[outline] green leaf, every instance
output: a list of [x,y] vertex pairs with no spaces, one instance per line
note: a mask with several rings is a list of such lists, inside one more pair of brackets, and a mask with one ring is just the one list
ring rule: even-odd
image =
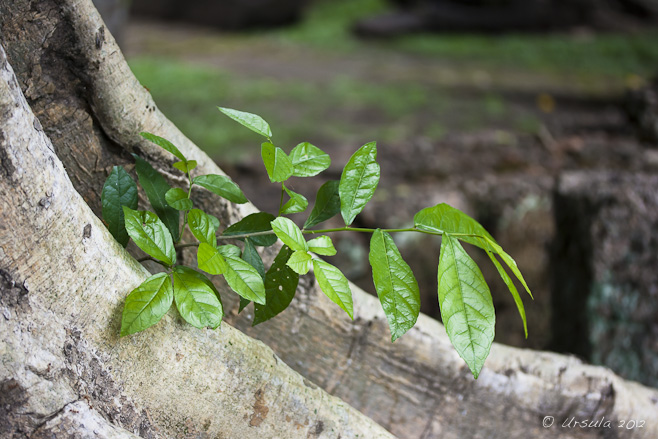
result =
[[449,337],[457,352],[465,361],[471,370],[475,378],[477,378],[489,353],[494,338],[495,326],[495,313],[491,296],[489,289],[477,265],[464,250],[458,240],[449,234],[443,233],[438,272],[438,293],[442,319]]
[[247,305],[248,306],[251,302],[251,301],[240,296],[239,309],[238,313],[241,313]]
[[121,325],[120,336],[124,336],[141,331],[157,323],[168,311],[173,301],[173,289],[170,277],[165,273],[158,273],[148,278],[127,296],[123,311]]
[[265,290],[263,280],[257,270],[247,262],[238,258],[230,256],[224,256],[226,266],[223,271],[224,276],[230,288],[239,295],[244,298],[259,304],[265,304]]
[[348,314],[351,319],[353,319],[353,306],[352,295],[348,281],[340,270],[334,266],[322,260],[314,259],[313,262],[314,271],[316,279],[322,291],[335,303]]
[[373,233],[370,244],[369,260],[373,273],[373,279],[380,302],[388,320],[393,342],[414,326],[420,313],[420,291],[416,280],[409,266],[403,259],[390,234],[379,229]]
[[188,160],[190,161],[182,161],[173,163],[173,167],[177,169],[186,174],[193,170],[197,165],[197,161],[193,160]]
[[196,277],[208,286],[216,294],[221,304],[221,297],[218,291],[214,285],[211,280],[202,273],[196,271],[188,267],[182,266],[174,266],[174,271],[182,273],[186,273],[192,276]]
[[250,239],[246,239],[244,249],[242,253],[242,259],[244,260],[254,267],[264,281],[266,274],[264,264],[260,255],[257,251],[254,245]]
[[292,162],[285,152],[280,148],[268,142],[262,143],[261,152],[261,156],[271,182],[283,182],[293,175],[293,166]]
[[198,268],[210,274],[216,275],[223,274],[226,267],[226,263],[223,256],[215,246],[203,242],[199,244],[197,252],[197,260]]
[[152,257],[170,266],[176,262],[176,254],[172,238],[166,227],[154,213],[146,211],[135,211],[124,205],[123,209],[125,218],[126,230],[137,246]]
[[488,255],[498,271],[499,274],[508,288],[513,297],[519,313],[522,319],[526,340],[528,335],[526,316],[524,306],[521,298],[512,280],[508,274],[497,259],[493,252],[489,251],[486,251],[487,255]]
[[290,198],[282,207],[281,214],[289,214],[303,212],[308,206],[308,200],[302,195],[289,190],[284,184],[283,188]]
[[[272,230],[271,221],[275,219],[274,215],[264,212],[258,212],[247,216],[238,222],[230,226],[223,232],[223,236],[231,236],[263,232]],[[275,234],[248,237],[254,245],[263,246],[269,246],[274,244],[278,240]]]
[[216,233],[220,226],[220,222],[218,218],[212,215],[208,214],[206,214],[210,219],[213,227]]
[[134,181],[121,166],[114,166],[110,174],[104,184],[101,195],[102,209],[102,216],[112,236],[125,248],[130,238],[125,228],[123,205],[133,209],[137,209],[138,203],[138,191],[136,183]]
[[203,187],[219,196],[224,198],[227,200],[237,204],[243,204],[249,202],[236,183],[234,182],[227,176],[212,174],[207,175],[201,175],[193,179],[193,183]]
[[534,300],[533,296],[514,259],[502,249],[502,247],[498,244],[491,238],[485,236],[485,241],[490,247],[492,251],[496,253],[502,258],[506,265],[510,268],[517,278],[522,284],[529,295]]
[[331,162],[330,156],[315,146],[307,142],[304,142],[299,144],[291,151],[290,156],[293,166],[293,176],[298,177],[311,177],[316,175],[327,169],[330,166]]
[[187,160],[177,147],[169,141],[163,138],[153,134],[146,132],[141,132],[140,135],[144,138],[152,142],[166,150],[174,155],[182,161],[186,162]]
[[341,211],[341,204],[339,194],[339,181],[331,180],[323,184],[318,191],[315,204],[309,216],[304,225],[304,229],[310,228],[333,217]]
[[339,186],[339,193],[341,204],[341,213],[346,225],[350,225],[372,197],[378,184],[380,176],[380,168],[376,160],[377,155],[376,142],[371,142],[364,145],[354,153],[343,170]]
[[272,133],[268,123],[259,116],[254,114],[222,107],[217,107],[220,111],[232,119],[255,132],[267,138],[272,137]]
[[214,225],[209,215],[199,209],[191,209],[188,215],[188,224],[193,235],[201,242],[209,244],[212,246],[216,246],[216,234]]
[[307,242],[310,251],[315,253],[319,255],[328,256],[332,256],[336,254],[336,250],[329,236],[321,236]]
[[166,200],[166,193],[169,191],[170,187],[164,177],[147,162],[138,156],[133,154],[136,161],[136,170],[140,183],[144,190],[155,212],[165,225],[171,234],[174,241],[177,242],[180,236],[179,223],[180,216],[179,211],[169,206]]
[[276,235],[283,243],[287,245],[293,250],[308,250],[308,246],[299,227],[290,219],[283,217],[279,217],[271,221],[272,229]]
[[217,247],[218,252],[223,256],[225,257],[229,257],[240,258],[241,256],[241,252],[240,248],[234,245],[230,244],[225,244],[227,245],[222,245]]
[[193,326],[199,328],[209,327],[213,329],[217,328],[220,324],[224,314],[222,305],[214,289],[196,275],[182,270],[176,270],[172,273],[173,279],[174,298],[178,310],[183,319]]
[[193,206],[192,200],[188,198],[188,193],[180,188],[173,188],[166,191],[165,198],[168,204],[173,208],[177,210],[182,211],[190,210]]
[[301,275],[307,274],[311,267],[312,262],[312,258],[310,254],[306,251],[302,250],[296,250],[292,255],[287,262],[287,266],[297,273]]
[[288,246],[283,246],[266,274],[265,282],[266,300],[265,305],[255,304],[254,311],[255,309],[253,325],[254,326],[270,319],[280,313],[288,307],[295,295],[299,279],[299,275],[286,265],[293,251]]

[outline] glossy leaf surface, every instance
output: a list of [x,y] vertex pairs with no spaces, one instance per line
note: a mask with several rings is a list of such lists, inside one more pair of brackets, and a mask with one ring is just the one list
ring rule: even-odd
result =
[[190,210],[193,206],[192,200],[188,198],[188,193],[180,188],[172,188],[165,193],[165,198],[169,206],[177,210],[182,211]]
[[236,183],[231,180],[228,176],[213,174],[199,176],[193,179],[193,184],[199,185],[221,197],[236,204],[243,204],[249,202]]
[[127,172],[120,166],[114,166],[110,174],[106,180],[101,194],[102,212],[102,216],[112,236],[125,248],[130,238],[125,228],[123,206],[126,206],[134,210],[137,209],[138,201],[138,192],[137,185]]
[[136,211],[124,206],[124,211],[126,230],[137,246],[152,257],[170,266],[176,262],[176,254],[171,235],[163,223],[154,213],[146,211]]
[[185,157],[175,145],[169,141],[159,136],[146,132],[141,132],[140,135],[144,138],[150,141],[176,156],[179,159],[184,162],[187,161]]
[[323,184],[318,191],[316,198],[315,204],[309,216],[304,225],[305,229],[310,228],[333,217],[341,211],[341,206],[339,194],[339,181],[332,180]]
[[293,251],[300,250],[308,250],[307,244],[299,227],[290,219],[283,217],[279,217],[274,220],[271,223],[272,228],[278,238],[285,244],[290,247]]
[[123,310],[120,335],[124,336],[141,331],[157,323],[168,311],[173,301],[173,287],[169,275],[165,273],[158,273],[148,278],[128,295]]
[[199,209],[191,209],[188,215],[188,224],[191,231],[198,241],[208,244],[212,246],[216,246],[216,234],[214,225],[211,218],[206,213]]
[[372,197],[378,184],[380,176],[380,169],[379,165],[376,161],[377,151],[375,142],[371,142],[364,145],[354,153],[343,170],[339,186],[339,193],[341,205],[341,213],[346,225],[350,225]]
[[[257,212],[244,217],[243,219],[227,228],[224,232],[222,236],[231,236],[263,232],[272,230],[271,221],[275,220],[275,216],[265,212]],[[253,236],[249,238],[255,246],[269,246],[274,244],[277,240],[277,236],[273,233],[267,235]]]
[[342,309],[353,319],[353,303],[351,290],[348,281],[340,270],[336,267],[322,260],[314,259],[313,264],[314,272],[317,282],[324,294]]
[[198,328],[209,327],[213,329],[217,328],[220,324],[223,317],[223,307],[217,296],[211,287],[205,282],[197,276],[185,271],[175,270],[172,275],[173,279],[174,298],[178,310],[182,318],[191,325]]
[[286,153],[280,148],[268,142],[264,142],[261,147],[261,153],[262,159],[271,182],[283,182],[293,175],[293,166],[292,162]]
[[293,166],[293,176],[300,177],[311,177],[316,175],[327,169],[330,166],[331,162],[330,156],[315,146],[307,142],[304,142],[299,144],[291,151],[290,156]]
[[267,138],[273,137],[269,124],[261,117],[255,114],[222,107],[217,107],[220,111],[232,119],[255,132]]

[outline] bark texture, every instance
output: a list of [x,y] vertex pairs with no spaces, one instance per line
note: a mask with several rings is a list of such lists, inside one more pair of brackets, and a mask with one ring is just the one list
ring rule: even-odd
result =
[[[69,254],[92,288],[75,287],[92,297],[76,294],[23,301],[33,307],[45,307],[52,316],[75,324],[46,346],[55,346],[53,356],[61,359],[62,346],[72,345],[71,366],[84,370],[94,357],[111,366],[122,395],[128,395],[121,407],[137,407],[119,424],[146,437],[158,428],[168,435],[188,431],[203,437],[206,418],[212,430],[221,422],[242,424],[245,415],[262,437],[292,437],[298,426],[302,434],[333,438],[329,421],[298,417],[274,426],[275,414],[287,413],[287,401],[302,412],[310,405],[277,394],[289,385],[302,392],[318,392],[323,400],[332,401],[309,382],[313,382],[357,408],[401,438],[519,438],[658,437],[658,392],[621,379],[606,369],[586,365],[574,358],[495,345],[479,379],[474,381],[462,360],[457,356],[440,324],[422,315],[415,329],[393,344],[378,300],[353,287],[356,317],[353,323],[316,288],[310,278],[304,278],[291,308],[272,321],[251,329],[248,312],[237,316],[235,304],[226,303],[229,323],[268,344],[282,360],[304,376],[281,382],[267,371],[271,368],[284,368],[267,349],[223,324],[221,333],[194,330],[168,315],[165,323],[127,340],[117,340],[119,311],[126,293],[146,275],[112,240],[97,218],[70,216],[47,227],[78,224],[67,242],[79,243],[88,223],[100,258],[111,249],[123,258],[120,268],[133,276],[118,283],[115,266],[110,273],[97,268],[104,259],[76,264],[75,256],[88,247],[68,248],[53,264],[66,269]],[[128,152],[137,152],[165,171],[173,159],[136,135],[141,131],[150,131],[174,141],[187,157],[198,160],[201,173],[222,173],[216,165],[177,130],[157,109],[150,96],[134,77],[90,1],[17,0],[10,5],[0,2],[1,37],[22,89],[77,189],[95,213],[100,213],[99,190],[112,165],[130,163]],[[194,191],[195,203],[227,224],[255,210],[252,205],[234,206],[209,197],[206,191]],[[570,429],[559,426],[565,419],[590,420],[604,416],[611,420],[645,420],[644,429]],[[32,297],[33,286],[23,284],[32,266],[8,270],[5,255],[1,261],[14,297]],[[219,421],[201,409],[215,403],[215,392],[244,406]],[[51,407],[58,410],[79,399],[82,392],[72,389]],[[228,371],[245,370],[246,360],[258,365],[256,375],[230,375]],[[173,389],[164,401],[184,400],[185,408],[155,401],[164,389]],[[344,425],[369,424],[345,408]],[[71,304],[91,303],[102,302],[84,315]],[[110,416],[115,405],[100,412],[116,424],[121,414]],[[46,187],[35,200],[53,204]],[[555,424],[549,428],[541,426],[544,416],[554,416]],[[259,425],[258,413],[265,404],[269,414]],[[216,374],[212,380],[192,375],[201,371]],[[193,264],[193,251],[178,256]],[[25,257],[25,250],[13,249],[17,253],[12,262]],[[45,279],[60,286],[61,274]],[[79,354],[81,344],[93,347],[93,356],[86,350]],[[54,412],[43,409],[39,422]],[[3,158],[3,169],[17,167]],[[172,183],[181,183],[175,175],[167,174]],[[81,382],[96,383],[96,374]],[[258,354],[249,350],[252,345],[259,346]],[[56,337],[55,330],[43,336]],[[218,285],[224,295],[228,288]],[[42,236],[41,245],[49,245]]]

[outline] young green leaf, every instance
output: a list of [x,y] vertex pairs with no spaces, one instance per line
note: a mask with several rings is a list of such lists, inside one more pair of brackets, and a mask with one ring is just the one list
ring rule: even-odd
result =
[[271,138],[272,134],[271,130],[267,122],[257,115],[232,109],[221,107],[217,107],[220,111],[232,119],[255,132],[267,138]]
[[283,243],[287,245],[293,250],[308,250],[308,246],[299,227],[290,219],[283,217],[279,217],[271,221],[272,229],[276,235]]
[[218,252],[223,256],[225,257],[229,257],[240,258],[241,256],[241,252],[240,248],[234,245],[230,244],[225,244],[227,245],[222,245],[217,247]]
[[442,237],[441,250],[438,271],[438,292],[441,315],[447,333],[458,354],[463,358],[473,373],[474,378],[477,378],[489,353],[493,341],[495,329],[495,313],[491,296],[489,289],[477,265],[464,250],[458,240],[449,234],[445,232]]
[[498,254],[502,258],[505,263],[512,271],[517,278],[522,284],[529,295],[534,301],[534,298],[514,259],[502,249],[502,247],[498,244],[491,238],[485,236],[485,241],[490,247],[492,251]]
[[487,250],[486,252],[489,257],[512,295],[523,323],[525,335],[526,339],[528,337],[528,333],[526,317],[524,306],[521,298],[511,278],[497,259],[493,252]]
[[180,235],[179,224],[180,216],[179,211],[169,206],[166,200],[166,193],[169,191],[170,187],[164,177],[147,162],[138,156],[133,154],[136,161],[136,170],[140,183],[146,194],[155,212],[165,225],[171,234],[174,242],[178,242]]
[[112,236],[125,248],[130,238],[125,228],[123,206],[126,206],[132,209],[137,209],[138,201],[138,191],[136,183],[134,181],[121,166],[114,166],[103,187],[101,195],[102,209],[102,216]]
[[173,271],[181,273],[186,273],[197,278],[208,286],[215,294],[221,303],[221,298],[220,294],[214,285],[211,280],[202,273],[196,271],[188,267],[178,265],[174,267]]
[[[258,212],[247,216],[238,222],[230,226],[224,231],[223,236],[231,236],[249,234],[270,231],[272,230],[271,221],[275,219],[274,215],[264,212]],[[276,234],[265,235],[253,236],[249,238],[254,245],[267,247],[274,244],[277,240]]]
[[193,206],[192,200],[188,198],[188,193],[180,188],[171,188],[165,193],[165,198],[169,206],[177,210],[181,211],[185,211],[190,210]]
[[242,253],[242,259],[252,265],[263,279],[264,281],[266,274],[264,264],[261,257],[257,251],[254,245],[250,239],[245,239],[245,245],[244,249]]
[[146,132],[141,132],[140,135],[144,138],[152,142],[166,150],[174,155],[179,159],[184,162],[188,161],[187,160],[177,147],[169,141],[159,136]]
[[283,206],[281,212],[282,215],[303,212],[308,206],[308,200],[302,195],[289,190],[284,184],[283,188],[290,198]]
[[137,246],[152,257],[170,266],[176,262],[176,254],[171,236],[166,227],[154,213],[146,211],[135,211],[124,205],[123,209],[124,213],[126,230]]
[[214,225],[210,216],[201,210],[192,208],[188,214],[188,224],[193,235],[201,242],[206,243],[212,246],[216,246],[216,234]]
[[266,301],[265,305],[255,304],[254,309],[255,311],[253,324],[254,326],[270,319],[285,310],[291,302],[295,294],[299,279],[299,275],[286,265],[293,251],[288,246],[283,246],[266,274],[265,281]]
[[165,273],[158,273],[148,278],[127,296],[123,311],[120,334],[121,337],[141,331],[157,323],[168,311],[173,301],[173,288],[169,275]]
[[336,250],[329,236],[321,236],[311,240],[307,242],[310,251],[315,253],[319,255],[328,256],[332,256],[336,254]]
[[197,165],[197,161],[193,160],[188,160],[190,161],[182,161],[173,163],[173,167],[179,170],[184,173],[188,173],[194,169]]
[[299,144],[291,151],[290,156],[293,166],[293,176],[300,177],[311,177],[316,175],[327,169],[330,166],[331,162],[330,156],[315,146],[307,142],[304,142]]
[[193,184],[201,186],[227,200],[237,204],[243,204],[248,202],[248,200],[235,182],[234,182],[227,176],[212,174],[207,175],[201,175],[193,179]]
[[[489,233],[475,220],[463,212],[444,203],[435,206],[423,209],[414,215],[414,224],[416,228],[423,230],[441,233],[446,232],[463,241],[482,248],[486,250],[488,247],[483,245],[482,241],[477,236],[493,239]],[[476,236],[459,236],[461,235],[478,235]]]
[[261,156],[271,182],[283,182],[293,175],[293,165],[291,160],[285,152],[280,148],[268,142],[262,143],[261,152]]
[[296,250],[292,255],[287,262],[287,266],[297,273],[301,275],[307,274],[311,267],[312,262],[312,258],[310,254],[306,251],[302,250]]
[[247,262],[238,258],[230,256],[225,256],[224,258],[226,265],[223,274],[230,288],[240,296],[259,304],[265,304],[265,290],[263,280],[257,270]]
[[350,225],[372,197],[378,184],[380,176],[380,168],[376,160],[377,155],[376,142],[371,142],[364,145],[354,153],[343,170],[339,186],[339,193],[341,204],[341,213],[346,225]]
[[393,342],[415,325],[420,312],[420,291],[416,280],[409,266],[403,259],[390,234],[379,229],[372,235],[370,245],[369,262],[372,267],[374,284],[383,309],[388,320]]
[[351,290],[348,281],[340,270],[334,266],[324,261],[314,258],[313,263],[314,273],[317,281],[322,291],[335,303],[348,314],[351,319],[353,319],[353,303]]
[[198,268],[210,274],[216,275],[223,274],[226,267],[226,263],[223,256],[214,245],[202,242],[199,245],[197,252],[197,260]]
[[310,228],[333,217],[341,211],[341,204],[339,194],[339,181],[331,180],[323,184],[318,191],[316,198],[315,204],[309,216],[304,225],[304,229]]
[[183,319],[193,326],[199,328],[209,327],[213,329],[217,328],[220,324],[223,317],[223,308],[221,303],[213,288],[197,276],[186,271],[176,270],[172,273],[173,279],[173,290],[175,302],[178,310]]

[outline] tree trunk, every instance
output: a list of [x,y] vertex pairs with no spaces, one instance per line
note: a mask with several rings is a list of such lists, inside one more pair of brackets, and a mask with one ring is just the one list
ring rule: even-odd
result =
[[[251,329],[248,313],[237,315],[234,303],[226,320],[249,335],[262,340],[276,352],[224,324],[219,331],[199,331],[183,324],[173,311],[155,327],[139,335],[118,339],[119,316],[124,296],[148,274],[115,242],[98,219],[101,187],[112,165],[130,163],[129,151],[141,154],[162,170],[169,168],[170,157],[138,136],[139,131],[149,131],[174,141],[186,156],[198,160],[200,173],[222,173],[216,165],[184,136],[158,111],[150,95],[135,79],[92,5],[88,0],[18,0],[0,3],[0,38],[27,102],[23,101],[2,56],[4,85],[0,113],[1,204],[4,222],[0,227],[0,266],[2,277],[2,338],[3,362],[0,371],[2,386],[0,410],[7,410],[0,432],[46,434],[75,425],[92,425],[108,437],[134,432],[143,437],[167,436],[216,437],[388,437],[376,424],[316,387],[311,381],[350,404],[401,438],[452,438],[601,437],[608,429],[560,427],[565,419],[645,420],[644,428],[609,430],[619,437],[658,437],[658,392],[621,379],[605,369],[585,365],[574,358],[495,345],[478,381],[473,380],[439,323],[422,315],[415,329],[391,345],[385,318],[377,300],[354,287],[355,319],[353,323],[307,279],[302,282],[290,309],[271,321]],[[201,189],[192,193],[196,204],[219,218],[224,226],[255,210],[254,206],[218,202]],[[543,417],[554,416],[556,425],[544,429]],[[183,252],[179,257],[193,265],[194,252]],[[174,175],[166,174],[173,184],[183,183]],[[227,287],[217,284],[226,299]]]

